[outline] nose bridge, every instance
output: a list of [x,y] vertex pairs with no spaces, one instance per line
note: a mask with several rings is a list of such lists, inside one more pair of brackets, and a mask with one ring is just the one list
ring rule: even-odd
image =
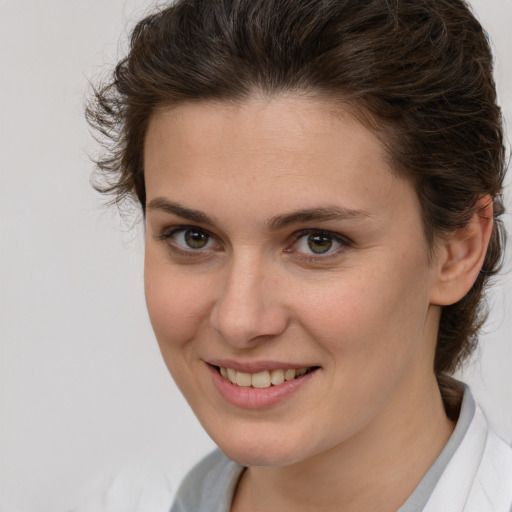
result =
[[259,338],[278,335],[285,329],[287,321],[285,312],[278,300],[278,295],[271,283],[274,279],[271,262],[266,261],[264,257],[250,250],[245,250],[234,254],[229,264],[225,266],[219,293],[211,313],[211,325],[222,337],[228,343],[241,348],[250,345]]

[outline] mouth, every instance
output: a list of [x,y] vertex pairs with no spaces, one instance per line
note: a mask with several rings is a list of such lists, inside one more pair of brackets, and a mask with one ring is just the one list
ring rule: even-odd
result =
[[206,363],[212,376],[212,383],[222,398],[230,404],[238,408],[244,409],[261,410],[270,409],[281,404],[289,403],[293,396],[301,393],[300,389],[314,389],[315,383],[319,380],[315,377],[320,373],[321,366],[304,366],[300,365],[294,366],[274,361],[261,361],[245,362],[225,360],[219,360]]
[[286,382],[297,380],[318,369],[319,367],[286,368],[260,371],[255,373],[251,373],[240,371],[234,369],[221,366],[214,366],[217,372],[226,380],[239,387],[250,388],[263,389],[280,386]]

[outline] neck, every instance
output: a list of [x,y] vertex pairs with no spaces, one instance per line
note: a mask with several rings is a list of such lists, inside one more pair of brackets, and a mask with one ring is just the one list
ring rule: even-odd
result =
[[319,512],[341,510],[348,512],[367,510],[378,512],[394,512],[406,501],[440,453],[451,435],[454,425],[446,416],[436,379],[433,375],[430,379],[422,378],[423,385],[414,391],[405,387],[371,424],[356,435],[328,451],[287,467],[252,467],[246,470],[241,479],[232,506],[232,512],[257,512],[270,510],[291,511],[297,512],[314,510]]

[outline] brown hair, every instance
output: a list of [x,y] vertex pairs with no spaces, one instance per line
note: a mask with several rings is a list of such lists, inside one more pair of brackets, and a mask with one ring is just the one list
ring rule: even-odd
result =
[[116,201],[135,196],[145,210],[143,143],[149,118],[157,106],[197,100],[244,100],[257,90],[269,95],[284,92],[321,96],[347,104],[369,122],[386,147],[394,170],[413,181],[421,203],[425,235],[431,244],[435,237],[466,225],[474,213],[476,201],[487,193],[493,198],[495,223],[484,265],[470,292],[460,302],[442,309],[434,369],[442,388],[447,385],[443,375],[451,372],[473,351],[485,314],[481,303],[485,284],[498,269],[501,260],[505,233],[498,217],[503,213],[502,186],[506,169],[501,119],[492,74],[492,57],[485,33],[464,0],[180,0],[144,19],[133,29],[129,55],[118,63],[111,81],[97,89],[86,111],[90,124],[102,133],[106,151],[96,164],[103,181],[97,188],[113,195]]

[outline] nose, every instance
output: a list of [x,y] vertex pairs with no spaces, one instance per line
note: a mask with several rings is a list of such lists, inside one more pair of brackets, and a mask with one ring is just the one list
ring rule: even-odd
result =
[[285,331],[288,323],[288,313],[280,298],[279,280],[272,271],[271,264],[265,265],[260,259],[250,258],[239,258],[232,260],[229,266],[225,267],[219,287],[219,291],[212,309],[210,320],[212,326],[226,342],[236,348],[249,348],[259,341],[265,340],[277,336]]

